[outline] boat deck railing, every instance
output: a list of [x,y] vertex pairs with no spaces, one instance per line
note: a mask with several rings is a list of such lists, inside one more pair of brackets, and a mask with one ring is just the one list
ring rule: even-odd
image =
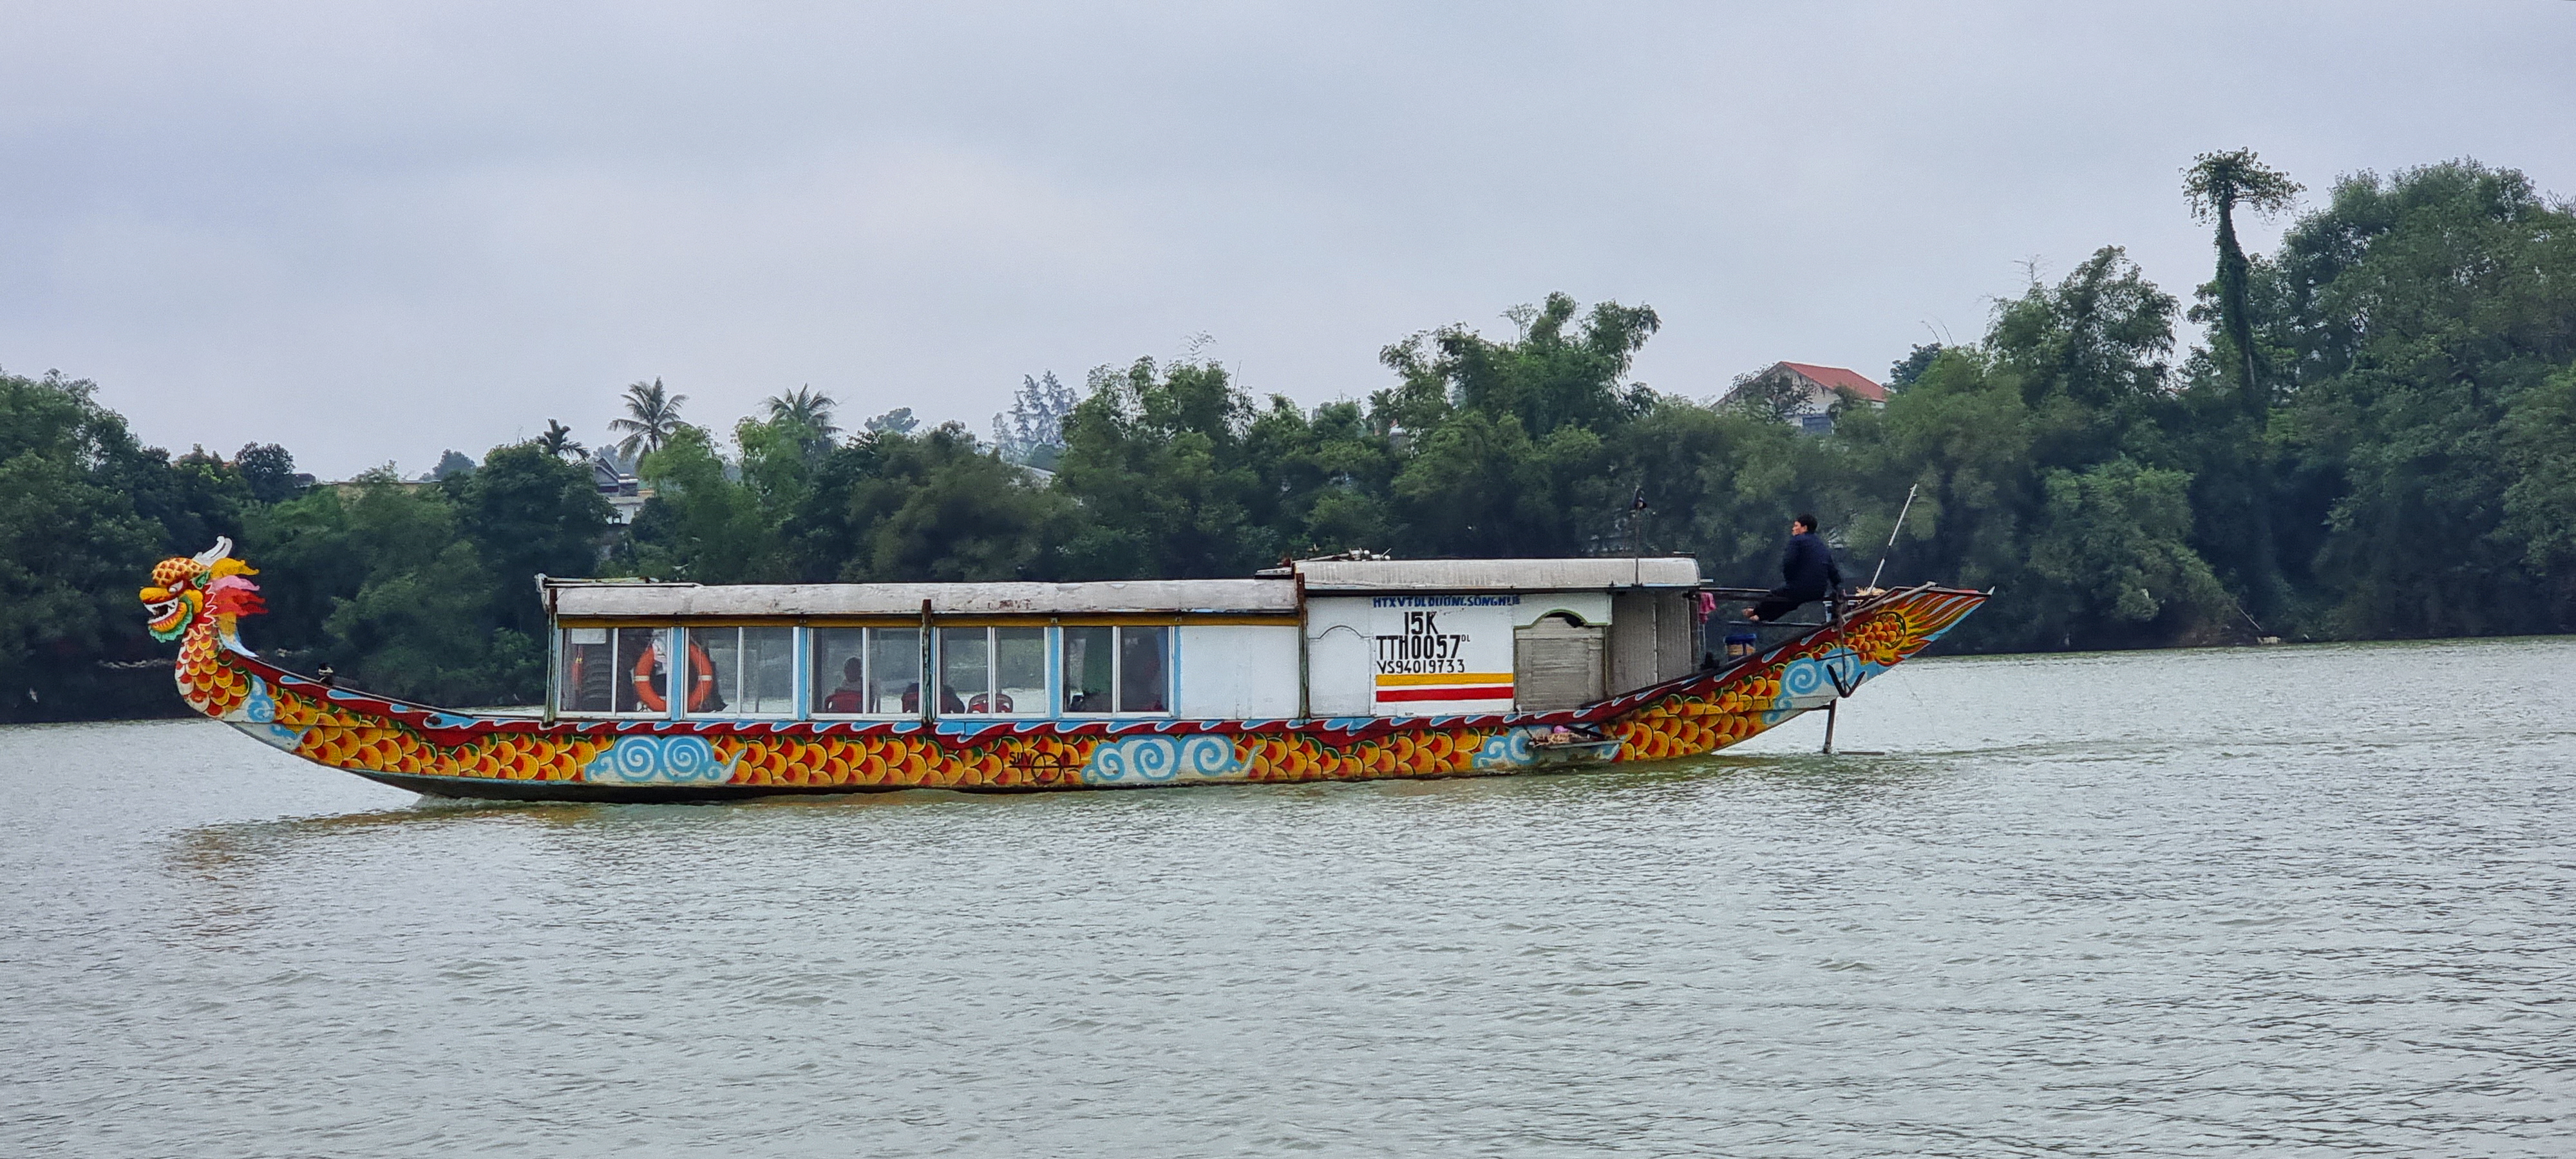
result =
[[1855,608],[1899,593],[1875,589],[1865,596],[1846,589],[1829,593],[1823,600],[1797,609],[1789,619],[1759,622],[1744,620],[1741,605],[1771,598],[1770,589],[1704,585],[1698,590],[1717,599],[1720,614],[1712,616],[1703,626],[1702,646],[1720,671],[1735,664],[1725,658],[1724,636],[1750,634],[1756,637],[1753,652],[1757,655],[1777,645],[1841,623]]

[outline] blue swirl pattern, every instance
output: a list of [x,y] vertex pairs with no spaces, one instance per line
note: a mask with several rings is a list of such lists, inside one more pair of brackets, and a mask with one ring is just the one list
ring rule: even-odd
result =
[[1780,676],[1782,694],[1790,696],[1803,696],[1816,693],[1828,686],[1828,680],[1824,667],[1812,659],[1801,658],[1785,665]]
[[1780,695],[1774,706],[1762,714],[1766,727],[1773,726],[1856,690],[1862,683],[1887,668],[1862,659],[1857,653],[1845,649],[1827,653],[1822,659],[1803,658],[1786,663],[1780,673]]
[[671,785],[709,785],[726,783],[734,772],[733,762],[719,760],[710,742],[696,736],[625,736],[592,759],[583,769],[584,781],[596,783]]
[[1525,767],[1534,763],[1535,755],[1531,747],[1531,739],[1539,730],[1535,728],[1514,728],[1488,737],[1473,757],[1473,767],[1480,769],[1508,769]]
[[306,731],[277,723],[277,705],[265,680],[255,674],[250,677],[251,685],[249,695],[237,712],[240,718],[227,721],[245,734],[285,751],[294,752]]
[[1241,779],[1248,771],[1236,758],[1231,739],[1215,734],[1193,734],[1183,736],[1141,735],[1103,743],[1094,748],[1081,773],[1083,783],[1091,785],[1187,783]]

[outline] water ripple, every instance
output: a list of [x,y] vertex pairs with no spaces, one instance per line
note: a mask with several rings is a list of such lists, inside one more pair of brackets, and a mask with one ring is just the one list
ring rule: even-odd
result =
[[2562,689],[2576,643],[2534,640],[1918,662],[1877,683],[1842,716],[1839,742],[1885,755],[1819,756],[1811,720],[1719,757],[1585,774],[1490,780],[979,798],[929,792],[678,808],[435,804],[295,762],[210,724],[0,728],[0,962],[14,986],[0,1016],[0,1154],[748,1154],[1751,1153],[2557,1155],[2576,1128],[2575,738]]

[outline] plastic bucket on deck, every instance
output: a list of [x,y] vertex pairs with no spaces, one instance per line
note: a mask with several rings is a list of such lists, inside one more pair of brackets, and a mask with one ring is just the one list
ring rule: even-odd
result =
[[1752,657],[1758,648],[1758,635],[1751,633],[1728,634],[1724,639],[1723,662],[1729,666]]

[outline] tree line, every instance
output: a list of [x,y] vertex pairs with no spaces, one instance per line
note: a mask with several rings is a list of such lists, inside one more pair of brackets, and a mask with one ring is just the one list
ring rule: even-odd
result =
[[[1845,397],[1829,434],[1803,434],[1762,398],[1698,399],[1628,381],[1634,358],[1663,325],[1653,308],[1552,296],[1512,311],[1499,337],[1460,324],[1405,336],[1383,349],[1384,387],[1314,407],[1250,393],[1220,363],[1194,356],[1093,369],[1080,390],[1033,375],[987,439],[956,422],[925,426],[905,408],[841,431],[830,395],[800,388],[722,431],[684,419],[686,398],[655,380],[630,387],[610,460],[632,466],[653,496],[619,529],[569,428],[448,462],[426,483],[379,470],[348,484],[298,489],[286,451],[257,445],[227,457],[142,448],[85,381],[0,375],[0,713],[16,719],[129,712],[161,701],[132,592],[155,559],[232,535],[257,567],[274,613],[256,626],[258,646],[379,691],[451,704],[527,701],[543,689],[542,617],[531,576],[616,574],[716,583],[1243,576],[1288,557],[1364,549],[1412,558],[1686,552],[1717,582],[1769,584],[1787,515],[1813,510],[1862,577],[1893,534],[1887,577],[2002,589],[1948,646],[1989,651],[2566,631],[2576,622],[2576,212],[2514,171],[2463,161],[2340,179],[2268,255],[2241,249],[2236,217],[2288,209],[2300,188],[2244,151],[2203,156],[2186,173],[2187,204],[2213,225],[2217,264],[2186,306],[2113,245],[1999,303],[1979,341],[1918,347],[1890,369],[1884,406]],[[2205,345],[2178,347],[2182,322],[2206,326]]]

